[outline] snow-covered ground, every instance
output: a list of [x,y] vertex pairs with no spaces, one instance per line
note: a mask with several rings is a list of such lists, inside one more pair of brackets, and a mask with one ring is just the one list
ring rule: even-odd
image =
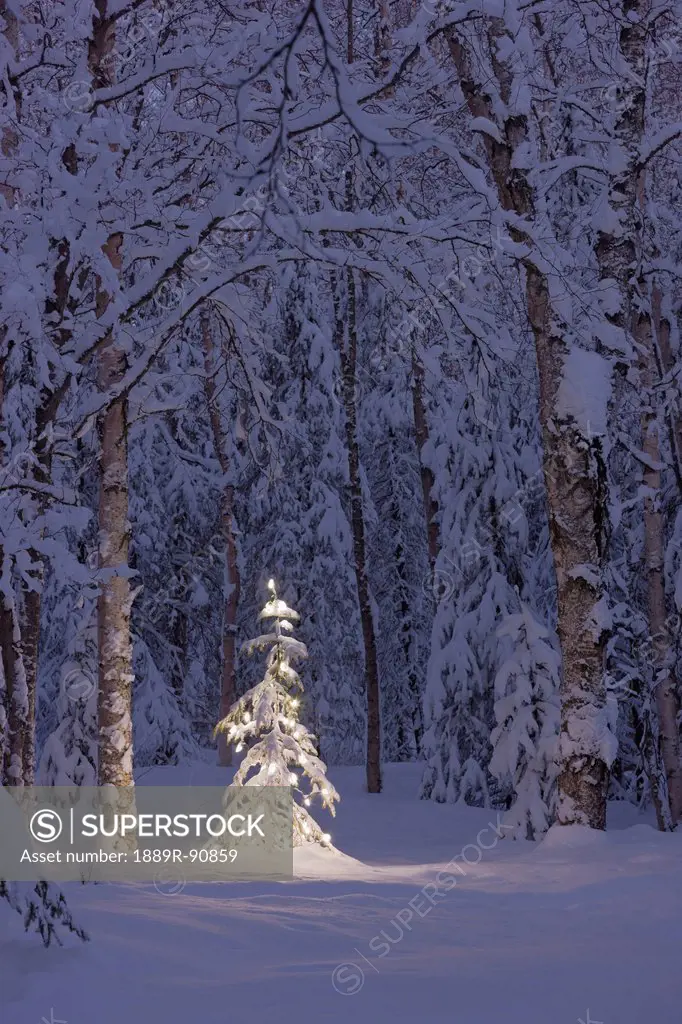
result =
[[[44,950],[36,938],[24,937],[9,914],[0,915],[0,1022],[8,1024],[204,1024],[334,1022],[357,1024],[596,1024],[682,1024],[682,836],[662,835],[628,808],[612,805],[609,833],[598,836],[579,829],[553,830],[540,845],[497,839],[497,814],[418,801],[418,766],[389,765],[382,796],[364,794],[362,769],[340,768],[329,772],[342,797],[336,821],[328,824],[340,854],[322,850],[296,856],[296,882],[189,885],[182,891],[163,893],[142,885],[65,886],[75,918],[91,932],[92,942]],[[223,784],[226,771],[200,764],[192,769],[154,769],[138,781],[144,784]],[[454,871],[444,866],[459,854]]]

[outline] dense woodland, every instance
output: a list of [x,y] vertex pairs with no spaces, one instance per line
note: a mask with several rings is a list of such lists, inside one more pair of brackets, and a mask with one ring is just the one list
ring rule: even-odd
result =
[[[381,762],[423,760],[422,799],[502,808],[520,838],[538,838],[553,821],[604,829],[608,799],[654,805],[660,829],[671,830],[682,815],[678,614],[682,604],[682,411],[680,404],[682,125],[680,12],[663,0],[453,0],[449,2],[295,0],[0,0],[0,649],[0,760],[4,785],[132,784],[134,770],[194,757],[215,746],[212,729],[263,670],[239,648],[253,634],[269,577],[301,616],[299,635],[309,650],[302,715],[328,765],[366,763],[368,791],[381,793]],[[20,907],[22,892],[0,882],[1,893]],[[227,765],[233,753],[222,736],[217,756]]]

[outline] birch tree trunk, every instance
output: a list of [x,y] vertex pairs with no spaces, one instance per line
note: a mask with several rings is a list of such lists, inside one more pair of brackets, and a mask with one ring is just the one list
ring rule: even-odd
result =
[[[216,397],[214,346],[209,315],[206,311],[201,317],[201,327],[204,352],[204,366],[205,370],[204,387],[216,454],[224,477],[221,499],[221,529],[225,554],[224,603],[222,634],[222,649],[223,653],[221,682],[220,719],[225,719],[236,699],[236,642],[237,614],[240,590],[240,579],[237,561],[237,548],[233,522],[234,488],[226,483],[230,466],[227,454],[227,438],[224,430]],[[219,732],[218,737],[218,765],[229,766],[232,762],[232,747],[225,732]]]
[[[108,404],[98,423],[100,443],[99,546],[99,565],[101,589],[98,605],[98,733],[99,743],[98,782],[100,786],[133,787],[132,691],[133,675],[133,653],[130,626],[132,595],[128,572],[129,550],[127,400],[122,395]],[[115,37],[115,15],[107,13],[107,0],[96,0],[88,58],[94,88],[109,88],[114,82],[113,56]],[[98,369],[98,386],[104,395],[122,381],[126,368],[126,355],[116,346],[114,332],[110,330],[100,351]],[[117,233],[111,235],[103,247],[103,251],[115,272],[120,272],[123,237]],[[97,280],[96,315],[101,318],[108,308],[112,298]]]
[[[658,282],[654,282],[651,293],[652,315],[654,334],[654,343],[660,355],[660,369],[667,376],[672,376],[675,370],[675,361],[671,344],[671,326],[669,320],[663,313],[663,299],[661,287]],[[675,408],[671,408],[669,412],[669,430],[670,448],[673,460],[673,466],[680,498],[682,498],[682,419]]]
[[[661,752],[667,780],[672,822],[678,822],[682,816],[682,772],[678,724],[679,706],[676,681],[669,657],[664,574],[664,525],[661,510],[660,419],[654,406],[654,386],[660,378],[660,360],[657,356],[652,311],[652,300],[641,262],[648,245],[645,229],[648,221],[645,173],[639,158],[646,125],[647,47],[650,0],[636,0],[623,5],[619,38],[620,52],[628,72],[623,83],[620,107],[615,119],[608,165],[612,169],[608,181],[609,224],[618,224],[617,230],[598,232],[595,249],[602,281],[617,283],[620,300],[619,310],[604,314],[612,324],[632,337],[637,348],[644,406],[642,413],[642,443],[645,459],[643,471],[645,564],[649,628],[653,643],[655,701],[659,719]],[[657,310],[660,316],[660,297]]]
[[[99,742],[98,785],[110,784],[121,788],[133,785],[132,744],[132,703],[133,655],[130,631],[131,597],[130,581],[126,573],[129,552],[127,426],[127,402],[121,399],[113,402],[102,415],[99,426],[100,443],[99,562],[101,589],[98,605],[99,670],[98,675],[98,722]],[[125,359],[111,337],[101,353],[98,376],[99,386],[103,392],[120,382],[125,370]],[[112,266],[120,267],[119,242],[109,243]],[[109,298],[100,292],[98,304],[102,316]]]
[[[604,596],[604,572],[608,531],[606,476],[602,438],[590,436],[584,425],[558,414],[559,389],[565,373],[569,347],[558,311],[552,307],[549,282],[542,261],[537,259],[532,230],[536,220],[534,192],[524,169],[529,165],[527,157],[514,159],[529,142],[528,115],[515,111],[512,84],[513,43],[500,19],[490,19],[489,41],[494,73],[504,113],[499,116],[489,88],[474,74],[474,64],[466,42],[453,32],[448,35],[449,49],[469,111],[474,118],[482,117],[498,126],[499,138],[483,135],[487,161],[501,207],[529,224],[529,231],[512,218],[508,230],[513,241],[525,245],[529,254],[520,260],[525,277],[525,305],[534,340],[539,380],[539,413],[543,446],[543,465],[551,540],[557,584],[557,627],[562,655],[560,759],[558,821],[562,824],[578,824],[605,829],[609,754],[603,743],[606,697],[604,670],[607,631],[595,618],[595,611]],[[508,47],[505,57],[500,42]]]

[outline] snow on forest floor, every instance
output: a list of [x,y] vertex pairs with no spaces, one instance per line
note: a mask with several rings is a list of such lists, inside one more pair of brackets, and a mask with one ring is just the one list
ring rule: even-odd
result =
[[[64,886],[75,918],[90,931],[92,942],[45,950],[35,937],[22,936],[10,914],[0,915],[0,1022],[6,1024],[238,1024],[347,1022],[371,1024],[682,1024],[682,835],[661,835],[631,808],[612,804],[608,834],[594,834],[581,829],[554,830],[539,844],[496,839],[497,813],[416,800],[420,771],[417,765],[388,765],[382,796],[364,794],[362,768],[336,768],[329,775],[342,796],[336,820],[327,824],[342,855],[326,851],[296,853],[296,881],[188,885],[181,893],[162,894],[149,884]],[[222,785],[228,773],[208,764],[189,768],[153,769],[138,780],[143,784]],[[456,886],[431,902],[421,891],[434,895],[437,874],[460,852]]]

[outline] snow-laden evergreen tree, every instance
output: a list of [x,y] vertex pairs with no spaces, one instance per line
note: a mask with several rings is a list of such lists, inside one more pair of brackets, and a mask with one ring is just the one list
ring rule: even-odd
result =
[[[326,776],[326,765],[319,757],[315,738],[298,719],[303,685],[294,666],[308,656],[305,645],[291,635],[294,625],[299,622],[299,615],[277,596],[275,583],[270,579],[268,586],[271,596],[259,615],[259,620],[273,620],[273,630],[245,643],[244,648],[246,655],[267,650],[266,672],[262,680],[243,695],[235,704],[228,715],[217,724],[216,731],[226,731],[237,754],[249,743],[248,749],[233,779],[233,785],[292,787],[294,795],[293,820],[293,845],[314,842],[329,846],[332,836],[323,832],[307,809],[314,797],[320,796],[323,808],[334,814],[339,795]],[[295,769],[302,773],[308,784],[304,792],[300,785],[300,776]]]
[[47,737],[43,746],[38,775],[38,784],[53,786],[97,786],[97,643],[96,604],[94,598],[82,596],[74,616],[76,627],[67,648],[68,657],[61,666],[56,704],[57,728]]
[[525,603],[519,613],[507,616],[497,630],[497,637],[508,640],[511,655],[501,664],[494,681],[496,725],[490,739],[493,749],[489,769],[503,784],[510,783],[514,796],[514,802],[505,819],[518,837],[532,839],[546,831],[555,819],[557,794],[559,711],[560,656],[551,642],[549,631],[537,621]]
[[190,723],[183,714],[173,691],[155,663],[147,644],[140,638],[136,638],[134,650],[136,677],[136,684],[134,696],[134,729],[135,763],[137,767],[160,764],[178,764],[195,758],[197,754],[197,745],[191,733]]
[[423,730],[422,702],[433,613],[432,597],[427,581],[429,574],[428,550],[417,448],[415,444],[411,396],[404,358],[396,353],[392,360],[374,359],[361,378],[364,385],[358,402],[363,441],[361,448],[371,506],[367,511],[370,585],[376,608],[378,658],[381,684],[382,751],[385,762],[415,760],[421,756]]
[[491,735],[494,724],[494,680],[506,655],[495,632],[505,617],[518,612],[528,522],[514,499],[529,468],[523,427],[518,435],[481,421],[483,408],[494,410],[465,371],[473,362],[463,348],[457,374],[437,404],[427,454],[434,473],[440,517],[441,548],[432,581],[436,606],[424,701],[424,750],[426,762],[421,795],[439,802],[463,802],[477,806],[506,805],[512,797],[509,781],[501,782],[490,773]]
[[[130,433],[132,557],[139,593],[132,614],[136,679],[133,697],[136,765],[179,762],[197,748],[192,723],[217,719],[217,705],[214,691],[221,629],[217,609],[221,581],[220,552],[215,550],[217,523],[215,500],[217,466],[209,457],[209,430],[202,401],[200,352],[192,350],[191,339],[183,339],[134,395],[134,422]],[[176,379],[169,372],[169,365],[181,371]]]

